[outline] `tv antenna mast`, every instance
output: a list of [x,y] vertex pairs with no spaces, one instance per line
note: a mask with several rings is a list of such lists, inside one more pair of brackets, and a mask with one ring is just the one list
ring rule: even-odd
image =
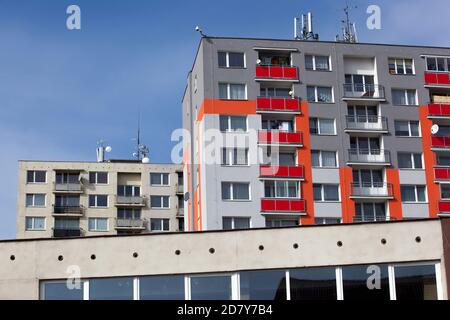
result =
[[357,8],[357,6],[349,6],[348,2],[346,0],[346,5],[344,9],[345,16],[345,20],[341,20],[342,26],[342,40],[339,39],[339,36],[336,36],[336,40],[339,41],[351,43],[357,43],[358,41],[357,33],[356,28],[356,24],[355,22],[351,22],[350,17],[350,11]]
[[136,148],[134,154],[133,152],[133,157],[145,164],[150,162],[150,160],[148,156],[149,154],[149,149],[146,145],[142,144],[141,145],[140,136],[140,110],[138,114],[138,118],[137,137],[132,140],[136,140]]
[[[294,18],[294,39],[297,40],[319,40],[319,35],[314,33],[313,30],[313,17],[311,12],[306,13],[308,14],[302,14],[301,18],[295,17]],[[300,26],[300,22],[301,24],[301,29]]]

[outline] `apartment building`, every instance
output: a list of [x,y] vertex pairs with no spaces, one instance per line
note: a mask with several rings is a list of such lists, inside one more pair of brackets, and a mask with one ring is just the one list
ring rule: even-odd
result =
[[103,162],[60,162],[38,161],[19,161],[19,170],[17,208],[17,238],[79,237],[84,236],[172,231],[183,231],[184,227],[183,173],[181,165],[167,164],[147,164],[139,161],[119,160],[112,160]]
[[[332,223],[342,223],[434,217],[450,213],[450,48],[335,42],[213,37],[203,37],[200,42],[182,102],[183,126],[191,133],[184,146],[184,180],[189,196],[185,221],[187,230],[202,230]],[[220,146],[210,147],[213,135]],[[207,161],[215,156],[218,161]]]

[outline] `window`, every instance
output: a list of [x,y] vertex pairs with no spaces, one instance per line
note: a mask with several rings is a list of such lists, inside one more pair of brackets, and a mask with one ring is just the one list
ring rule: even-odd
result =
[[303,300],[307,301],[320,300],[337,300],[336,277],[336,271],[334,267],[327,267],[323,268],[311,268],[293,269],[289,270],[291,300]]
[[220,125],[220,130],[223,132],[234,132],[239,131],[246,132],[247,130],[247,120],[246,116],[232,116],[222,115],[219,117]]
[[117,211],[117,218],[120,219],[139,220],[141,217],[141,209],[135,209],[123,208],[119,208]]
[[80,208],[80,196],[78,195],[56,195],[55,198],[55,208]]
[[168,186],[169,184],[169,174],[167,173],[150,173],[150,182],[152,186]]
[[249,229],[250,227],[250,218],[246,217],[223,217],[223,230],[243,229]]
[[55,218],[55,224],[54,228],[60,230],[80,230],[79,221],[80,223],[79,219],[63,218]]
[[123,185],[119,185],[118,188],[118,196],[129,197],[139,197],[140,195],[140,188],[139,186]]
[[222,148],[222,165],[229,166],[244,166],[248,165],[248,148]]
[[291,93],[291,88],[284,88],[266,87],[261,87],[260,90],[260,96],[263,97],[274,97],[291,98],[290,91]]
[[191,296],[191,300],[232,300],[231,276],[226,275],[224,276],[194,276],[190,277]]
[[185,295],[184,276],[180,275],[171,275],[169,276],[148,276],[139,278],[139,296],[140,300],[185,300]]
[[437,154],[436,156],[437,160],[437,165],[444,166],[450,166],[450,156],[441,154]]
[[240,300],[286,300],[286,272],[283,270],[269,270],[265,271],[254,271],[240,272]]
[[[361,265],[359,266],[346,266],[342,267],[343,289],[344,300],[390,300],[389,284],[388,265]],[[373,280],[373,275],[377,276],[376,280],[380,282],[377,283]],[[377,284],[379,287],[374,286]]]
[[169,231],[169,219],[164,219],[152,218],[151,220],[150,218],[151,231]]
[[89,280],[89,300],[133,300],[133,278],[129,277],[122,277],[120,278],[116,278],[94,279]]
[[45,217],[26,217],[26,221],[25,223],[27,232],[28,231],[41,231],[45,230]]
[[316,217],[314,221],[316,222],[313,222],[317,225],[322,225],[335,224],[339,224],[341,223],[341,219],[339,218],[324,218]]
[[247,98],[246,85],[244,84],[219,83],[219,97],[220,99],[233,100],[246,100]]
[[250,200],[250,187],[249,183],[227,182],[222,182],[222,200]]
[[396,120],[395,122],[394,120],[395,130],[395,134],[396,136],[405,137],[420,137],[419,122],[420,121],[404,121]]
[[78,172],[60,172],[56,173],[56,183],[59,184],[76,184],[80,183],[80,173]]
[[44,194],[27,194],[26,197],[26,206],[29,207],[45,207],[46,205],[46,195]]
[[386,209],[384,203],[355,203],[355,210],[356,212],[354,220],[357,222],[363,222],[382,221],[386,220]]
[[151,197],[150,195],[151,208],[158,209],[169,209],[170,207],[170,205],[169,196],[162,196],[152,195]]
[[98,208],[104,208],[108,207],[108,196],[106,195],[89,195],[89,207]]
[[401,169],[423,169],[422,154],[418,153],[398,153],[398,167]]
[[262,120],[262,129],[265,130],[271,131],[273,130],[277,131],[292,132],[293,130],[294,125],[293,121],[289,120],[276,120],[270,119],[272,120]]
[[108,173],[106,172],[90,172],[89,175],[89,182],[92,184],[108,184]]
[[298,181],[286,180],[266,180],[264,182],[265,198],[299,198],[299,185]]
[[441,199],[450,199],[450,184],[440,184],[441,195]]
[[46,183],[46,171],[27,171],[27,183]]
[[435,265],[413,265],[409,266],[395,266],[394,269],[395,277],[396,299],[399,300],[437,300],[437,295],[436,272]]
[[326,103],[333,103],[333,92],[332,87],[307,86],[307,98],[309,102]]
[[244,53],[230,52],[218,52],[218,59],[219,67],[224,68],[245,68],[245,58]]
[[425,186],[419,185],[401,185],[401,192],[402,202],[426,202],[425,190]]
[[267,218],[266,221],[266,227],[269,228],[288,227],[293,226],[297,226],[299,225],[299,221],[297,220],[287,219],[283,219]]
[[416,90],[402,89],[393,89],[392,92],[393,105],[406,106],[414,106],[418,105],[417,101]]
[[80,288],[75,287],[69,289],[67,285],[67,281],[63,281],[61,282],[47,282],[42,285],[42,291],[41,295],[42,299],[47,300],[83,300],[83,282],[80,282]]
[[356,92],[361,92],[359,93],[368,92],[372,92],[375,90],[374,83],[374,76],[372,75],[347,74],[346,74],[345,77],[345,91]]
[[108,231],[108,219],[106,218],[90,218],[89,217],[88,222],[89,231]]
[[408,74],[410,75],[414,74],[413,60],[411,59],[395,58],[389,58],[389,73],[392,74],[404,75]]
[[334,119],[314,118],[310,118],[309,120],[310,132],[311,134],[320,135],[336,135],[335,121]]
[[305,58],[305,67],[307,70],[322,71],[331,71],[331,68],[329,56],[322,56],[306,55]]
[[427,57],[427,70],[429,71],[433,71],[446,72],[450,71],[450,58],[438,57]]
[[335,168],[337,167],[337,152],[333,151],[313,150],[311,152],[312,162],[312,166],[314,167]]
[[313,184],[314,201],[339,201],[339,185],[325,184]]

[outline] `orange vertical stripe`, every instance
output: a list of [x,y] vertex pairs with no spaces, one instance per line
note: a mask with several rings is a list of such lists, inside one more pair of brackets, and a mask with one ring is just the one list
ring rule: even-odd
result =
[[431,128],[433,124],[431,120],[427,118],[428,114],[428,107],[425,105],[419,107],[419,116],[422,138],[423,156],[424,160],[427,188],[429,207],[429,214],[431,218],[438,217],[438,202],[440,199],[440,189],[438,184],[434,182],[434,167],[436,163],[435,157],[435,153],[431,149]]
[[393,191],[394,199],[388,201],[390,217],[396,220],[401,220],[403,216],[402,211],[401,193],[400,189],[400,185],[399,170],[397,169],[386,169],[386,177],[387,183],[391,183],[393,186]]
[[355,215],[355,203],[350,197],[351,188],[351,184],[353,181],[353,173],[352,168],[339,168],[340,182],[341,197],[342,219],[343,223],[351,223]]

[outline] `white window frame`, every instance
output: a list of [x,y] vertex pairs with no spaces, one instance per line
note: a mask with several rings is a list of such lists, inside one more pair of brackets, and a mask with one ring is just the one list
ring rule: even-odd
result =
[[[395,69],[395,73],[392,75],[414,75],[416,74],[415,69],[415,63],[414,59],[410,58],[403,58],[393,57],[389,57],[388,60],[388,68],[389,66],[389,60],[394,60]],[[412,66],[412,74],[406,73],[406,60],[411,60]],[[403,62],[402,68],[403,67],[404,72],[403,73],[399,73],[398,70],[398,65],[400,65],[396,62],[401,61]]]
[[[227,98],[223,98],[219,97],[219,99],[224,100],[240,101],[244,101],[248,100],[248,88],[246,83],[231,83],[219,82],[219,93],[220,91],[220,85],[226,85],[227,87]],[[244,87],[244,99],[231,99],[231,85],[243,85]]]
[[[25,231],[45,231],[47,226],[47,221],[46,217],[40,216],[26,216],[25,219]],[[44,219],[44,228],[42,229],[36,228],[35,225],[35,220],[38,219]],[[30,219],[31,219],[32,223],[32,227],[31,229],[27,228],[27,220]]]
[[[313,103],[332,104],[336,103],[335,102],[334,91],[334,87],[330,86],[312,85],[306,87],[313,88],[314,88],[315,96],[315,97],[314,101],[309,101],[307,102]],[[318,89],[319,87],[324,88],[330,88],[331,90],[331,100],[330,102],[318,101]]]
[[[311,120],[312,119],[316,121],[317,125],[317,133],[313,134],[315,135],[330,136],[336,136],[337,134],[336,123],[336,119],[334,118],[323,118],[313,117],[309,119]],[[327,133],[321,133],[321,127],[320,122],[325,120],[331,120],[333,121],[333,125],[334,133],[331,134]]]
[[[171,197],[167,195],[151,195],[150,198],[150,208],[153,209],[163,210],[167,210],[171,208]],[[161,207],[157,207],[153,206],[152,198],[154,197],[160,197],[161,201]],[[167,197],[168,199],[168,207],[164,207],[164,203],[163,198],[164,198]]]
[[[301,199],[301,189],[300,184],[298,180],[265,180],[268,181],[273,181],[274,183],[274,195],[273,199]],[[277,194],[278,188],[277,184],[284,184],[284,189],[288,191],[289,189],[289,182],[295,182],[296,190],[296,197],[282,196]],[[271,199],[273,198],[268,198]]]
[[[153,232],[166,232],[170,231],[170,219],[168,218],[151,218],[150,221],[150,231]],[[152,227],[152,221],[155,220],[159,220],[161,229],[159,230],[153,230]],[[169,223],[169,226],[167,230],[164,230],[164,222],[166,219]]]
[[[88,220],[88,231],[93,232],[108,232],[109,230],[109,219],[105,217],[89,217]],[[106,230],[102,230],[98,228],[98,221],[99,219],[104,220],[106,220]],[[91,220],[95,221],[95,228],[93,229],[90,228],[90,222]]]
[[231,230],[242,230],[240,229],[236,229],[235,226],[235,219],[248,219],[249,223],[249,228],[252,228],[252,222],[251,217],[245,216],[222,216],[222,230],[223,228],[223,219],[228,218],[226,219],[231,219]]
[[[109,195],[101,194],[89,194],[88,197],[88,202],[89,208],[108,208],[109,206]],[[99,206],[98,203],[98,196],[106,196],[107,198],[107,202],[106,206]],[[90,196],[95,197],[95,205],[93,206],[90,205]]]
[[[318,167],[312,166],[312,168],[337,168],[339,167],[338,160],[338,152],[333,150],[311,150],[319,153],[319,165]],[[323,163],[323,158],[322,153],[324,152],[334,152],[335,156],[335,160],[336,164],[335,166],[324,166]]]
[[[26,180],[27,180],[27,184],[46,184],[47,182],[47,171],[45,170],[27,170],[26,175],[27,175]],[[45,172],[45,181],[43,182],[36,182],[36,172],[39,172],[37,171],[41,172]],[[28,181],[28,172],[33,172],[33,181]]]
[[[220,127],[220,118],[226,117],[227,121],[227,127],[225,131],[221,131],[221,132],[226,133],[248,133],[248,127],[249,129],[248,121],[248,117],[244,115],[219,115],[219,129]],[[246,128],[246,130],[245,131],[232,129],[231,126],[231,118],[234,117],[240,117],[245,118]]]
[[[361,206],[361,214],[362,218],[368,217],[370,213],[366,213],[365,210],[365,205],[372,205],[373,215],[374,220],[365,220],[363,219],[362,222],[367,221],[379,221],[377,218],[376,205],[379,204],[384,204],[380,202],[362,202],[357,204]],[[384,211],[386,219],[389,217],[388,208],[385,203],[384,205]],[[356,216],[356,205],[355,207],[355,218]]]
[[[398,152],[397,155],[397,163],[400,154],[407,155],[409,155],[411,160],[412,166],[412,168],[400,168],[399,166],[399,170],[424,170],[424,162],[423,153],[405,152]],[[422,168],[416,168],[415,162],[414,155],[418,155],[419,153],[421,157]]]
[[[227,167],[248,167],[249,165],[249,148],[226,147],[225,147],[222,150],[221,165]],[[246,163],[244,164],[234,164],[234,150],[245,150],[246,154]],[[225,152],[227,155],[227,159],[229,159],[229,164],[227,164],[223,162]]]
[[[335,183],[315,183],[312,185],[316,185],[320,186],[321,190],[321,200],[313,200],[314,202],[327,203],[336,203],[341,202],[341,196],[340,185]],[[325,195],[324,186],[333,186],[337,187],[338,193],[338,200],[325,200]]]
[[135,185],[120,185],[117,187],[123,188],[125,192],[127,186],[128,187],[132,187],[132,194],[130,195],[124,195],[124,197],[137,197],[136,192],[137,188],[139,188],[139,196],[142,196],[142,190],[141,186]]
[[[225,53],[226,55],[226,66],[218,66],[219,68],[226,69],[245,69],[247,68],[246,61],[246,56],[245,52],[228,51],[224,51],[220,50],[218,52],[218,57],[220,53]],[[242,67],[230,67],[229,60],[229,54],[231,53],[242,54],[243,56],[244,66]]]
[[[95,174],[95,182],[89,181],[90,184],[101,185],[108,185],[109,183],[109,173],[105,171],[93,171],[89,172],[89,177],[90,179],[90,174]],[[104,173],[106,174],[107,182],[105,183],[99,183],[98,180],[98,174],[100,173]]]
[[[228,183],[230,187],[229,189],[230,195],[230,199],[223,199],[223,197],[222,196],[222,201],[231,202],[231,201],[236,202],[247,202],[252,201],[251,186],[252,185],[248,182],[237,182],[223,181],[221,184],[221,188],[223,188],[223,184],[226,183]],[[233,189],[235,184],[246,184],[248,187],[248,192],[249,198],[247,199],[234,199],[234,194]]]
[[[170,186],[171,178],[170,180],[170,175],[169,173],[159,172],[151,172],[150,175],[150,186],[166,187]],[[152,175],[160,175],[161,180],[161,184],[153,184],[151,178]],[[166,184],[164,184],[163,180],[164,182],[163,176],[166,175],[167,175],[168,178],[167,179],[168,183]]]
[[[47,205],[47,195],[42,193],[27,193],[25,196],[25,206],[29,208],[45,208]],[[44,196],[44,205],[36,205],[36,196]],[[28,196],[32,196],[32,204],[30,205],[27,204],[27,200]]]
[[[432,56],[426,55],[428,56],[424,56],[425,60],[425,65],[426,71],[436,73],[449,73],[450,71],[450,66],[449,62],[450,56]],[[445,59],[445,66],[446,70],[445,71],[435,70],[429,70],[428,67],[428,61],[426,60],[430,59],[428,58],[435,59],[436,66],[438,65],[437,63],[437,59]]]
[[[322,71],[329,72],[333,71],[332,67],[331,58],[329,55],[319,55],[309,54],[305,54],[305,69],[309,71]],[[329,68],[327,70],[323,69],[317,69],[316,61],[316,57],[326,57],[328,60],[328,64]],[[307,69],[306,66],[306,57],[308,56],[312,57],[313,67],[313,69]]]
[[[412,120],[394,120],[394,131],[395,137],[402,138],[421,138],[421,125],[420,121]],[[396,135],[396,131],[395,124],[397,122],[407,122],[408,124],[408,132],[409,130],[408,136],[402,136]],[[417,136],[413,136],[412,133],[411,126],[411,122],[418,122],[418,131],[419,135]]]
[[[414,194],[415,200],[413,201],[404,201],[402,198],[402,203],[413,203],[424,204],[428,203],[427,190],[427,186],[425,185],[419,185],[405,184],[401,184],[400,186],[400,190],[403,187],[414,187]],[[424,187],[424,192],[425,200],[423,201],[419,201],[418,198],[418,187]]]
[[[406,89],[392,88],[392,92],[395,91],[403,91],[405,98],[406,104],[400,104],[402,105],[394,104],[393,98],[392,101],[393,105],[398,106],[418,106],[418,93],[416,89]],[[412,104],[409,100],[408,90],[409,91],[414,91],[415,99],[414,104]]]

